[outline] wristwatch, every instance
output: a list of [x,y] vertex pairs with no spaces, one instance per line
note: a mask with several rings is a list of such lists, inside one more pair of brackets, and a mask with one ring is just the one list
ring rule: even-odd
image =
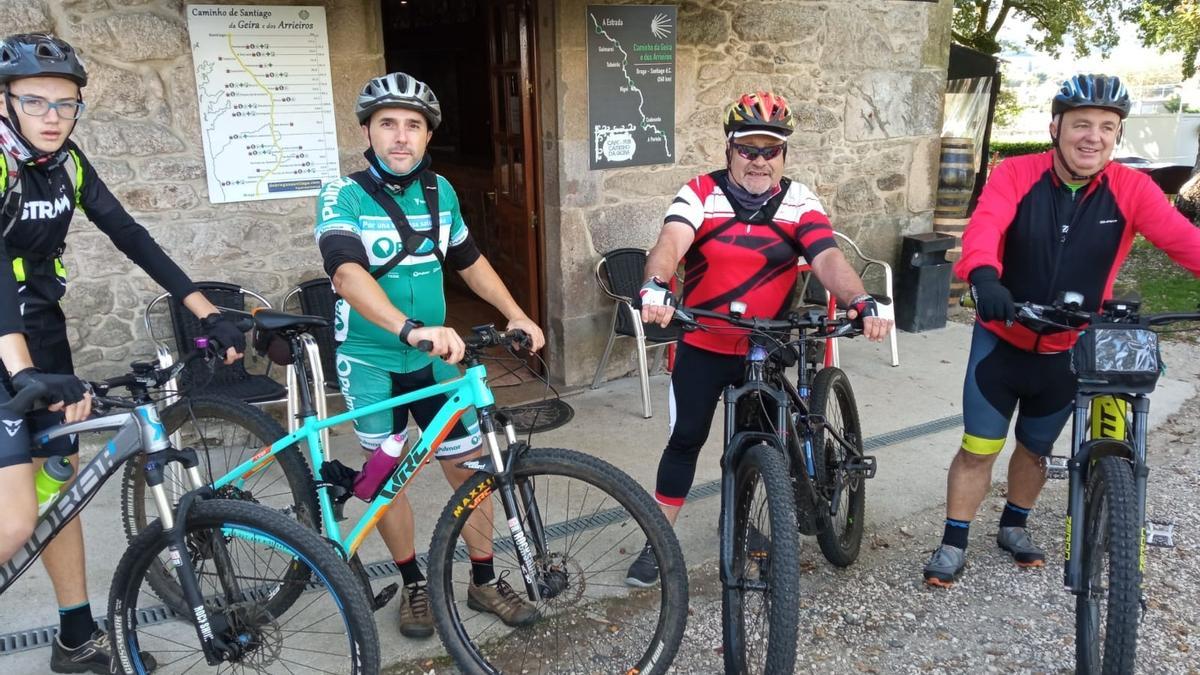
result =
[[402,344],[408,345],[408,337],[413,329],[424,327],[424,323],[420,321],[407,317],[399,333],[399,338]]

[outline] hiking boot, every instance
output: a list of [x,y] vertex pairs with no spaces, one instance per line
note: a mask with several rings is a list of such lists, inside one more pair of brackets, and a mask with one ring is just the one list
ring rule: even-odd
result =
[[491,613],[499,617],[504,624],[511,627],[518,627],[530,625],[538,618],[538,611],[505,581],[506,571],[497,580],[481,585],[469,584],[467,606],[475,611]]
[[399,609],[399,630],[402,635],[412,638],[428,638],[434,634],[434,628],[429,597],[424,583],[418,583],[404,587],[401,593],[401,603]]
[[1000,548],[1010,553],[1018,566],[1023,567],[1042,567],[1045,563],[1045,552],[1034,544],[1025,527],[1000,527],[996,542]]
[[659,570],[656,558],[648,541],[641,552],[628,569],[625,581],[627,585],[645,588],[653,587],[658,583]]
[[[89,673],[105,674],[109,673],[112,653],[107,631],[97,630],[88,641],[74,648],[65,647],[57,635],[52,645],[50,668],[54,673]],[[146,672],[154,671],[157,665],[155,658],[144,652],[138,652]]]
[[946,544],[942,544],[937,548],[924,568],[923,573],[926,585],[945,588],[953,586],[965,567],[965,550]]

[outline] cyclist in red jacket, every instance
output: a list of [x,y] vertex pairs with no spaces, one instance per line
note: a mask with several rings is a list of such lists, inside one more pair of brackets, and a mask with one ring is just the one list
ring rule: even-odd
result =
[[1069,368],[1069,350],[1076,336],[1071,331],[1042,337],[1014,321],[1016,302],[1052,303],[1065,290],[1084,294],[1084,309],[1097,312],[1112,293],[1113,282],[1138,233],[1190,271],[1200,276],[1200,231],[1174,209],[1148,176],[1110,160],[1131,105],[1127,90],[1116,76],[1081,74],[1066,80],[1053,100],[1049,131],[1055,147],[1048,152],[1012,158],[1001,163],[990,177],[963,237],[963,255],[954,272],[970,283],[978,311],[964,386],[964,437],[949,470],[946,519],[942,543],[923,570],[927,585],[951,586],[965,567],[969,526],[991,484],[992,467],[1005,442],[1013,413],[1018,410],[1015,432],[1016,446],[1008,466],[1008,494],[996,542],[1022,567],[1043,567],[1046,554],[1032,542],[1025,525],[1045,481],[1043,462],[1070,415],[1076,384]]

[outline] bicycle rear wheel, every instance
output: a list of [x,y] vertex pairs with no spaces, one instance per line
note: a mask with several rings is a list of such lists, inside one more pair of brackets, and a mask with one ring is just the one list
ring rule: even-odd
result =
[[[528,602],[516,549],[527,541],[514,542],[500,505],[495,476],[480,472],[459,487],[437,522],[430,548],[429,589],[437,631],[454,662],[466,673],[666,672],[680,644],[687,616],[687,575],[679,545],[668,522],[646,492],[632,478],[601,459],[561,449],[530,449],[515,457],[512,473],[522,511],[518,516],[533,553],[543,597],[535,606],[538,615],[531,625],[511,629],[494,616],[470,608],[471,560],[458,538],[473,531],[483,533],[492,540],[495,572]],[[649,542],[659,564],[660,584],[653,588],[629,588],[624,581],[626,571]],[[487,513],[498,512],[488,524]]]
[[[161,411],[161,419],[169,435],[179,432],[181,447],[193,447],[197,452],[201,477],[209,482],[222,476],[286,434],[282,427],[262,411],[241,401],[219,396],[199,396],[183,399]],[[229,487],[218,493],[218,497],[261,504],[283,512],[314,530],[320,530],[315,485],[309,468],[296,445],[275,454],[275,459],[245,481],[240,488]],[[132,541],[157,518],[157,509],[144,477],[146,455],[139,455],[126,462],[121,485],[122,521],[128,540]],[[182,606],[181,592],[168,561],[165,557],[160,565],[150,569],[150,580],[163,601],[176,608]],[[180,464],[170,464],[164,474],[164,488],[173,503],[192,488]]]
[[[343,559],[316,532],[271,509],[242,502],[215,499],[193,504],[185,524],[185,539],[214,636],[233,646],[222,658],[221,668],[266,672],[378,673],[379,667],[379,642],[372,613],[364,589]],[[156,673],[192,672],[208,668],[190,610],[180,613],[160,605],[148,576],[168,550],[168,540],[157,520],[133,540],[117,567],[111,587],[108,617],[115,660],[124,673],[144,672],[138,651],[151,653],[158,663]],[[275,611],[270,600],[280,594],[296,596],[299,600]],[[272,570],[290,570],[299,565],[304,574],[276,574]]]
[[1131,467],[1127,459],[1106,455],[1092,464],[1085,496],[1085,513],[1082,561],[1087,591],[1076,597],[1076,648],[1078,672],[1086,674],[1118,674],[1132,672],[1134,668],[1140,608],[1140,591],[1142,576],[1140,564],[1141,524],[1137,522],[1136,490]]
[[851,564],[858,558],[864,531],[865,497],[866,479],[860,475],[853,475],[847,470],[846,461],[863,457],[862,435],[856,402],[849,380],[844,371],[833,366],[820,370],[814,382],[811,403],[811,413],[822,417],[835,432],[853,447],[848,449],[823,427],[815,431],[813,437],[815,460],[818,464],[816,488],[827,503],[836,502],[836,516],[826,512],[817,515],[825,526],[818,529],[817,540],[823,554],[830,563],[843,568]]
[[748,449],[735,468],[733,503],[725,506],[733,510],[733,532],[722,533],[722,537],[732,537],[734,577],[723,590],[724,661],[726,673],[792,673],[795,660],[798,622],[798,553],[799,543],[793,491],[785,461],[780,450],[766,444],[758,444]]

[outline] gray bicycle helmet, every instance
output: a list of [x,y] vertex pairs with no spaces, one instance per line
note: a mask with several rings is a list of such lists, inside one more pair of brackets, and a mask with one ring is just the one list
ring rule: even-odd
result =
[[1099,74],[1078,74],[1063,82],[1061,88],[1052,101],[1052,116],[1056,116],[1068,110],[1087,107],[1101,108],[1115,112],[1123,119],[1127,117],[1130,111],[1131,104],[1128,91],[1118,77]]
[[440,105],[430,86],[402,72],[395,72],[371,79],[363,88],[358,97],[354,111],[360,123],[366,125],[374,111],[384,108],[401,108],[413,110],[425,116],[432,131],[440,125],[442,115]]
[[86,86],[88,78],[86,71],[73,48],[65,42],[47,34],[14,34],[0,40],[0,84],[5,84],[14,79],[43,76],[62,77],[71,80],[81,87]]

